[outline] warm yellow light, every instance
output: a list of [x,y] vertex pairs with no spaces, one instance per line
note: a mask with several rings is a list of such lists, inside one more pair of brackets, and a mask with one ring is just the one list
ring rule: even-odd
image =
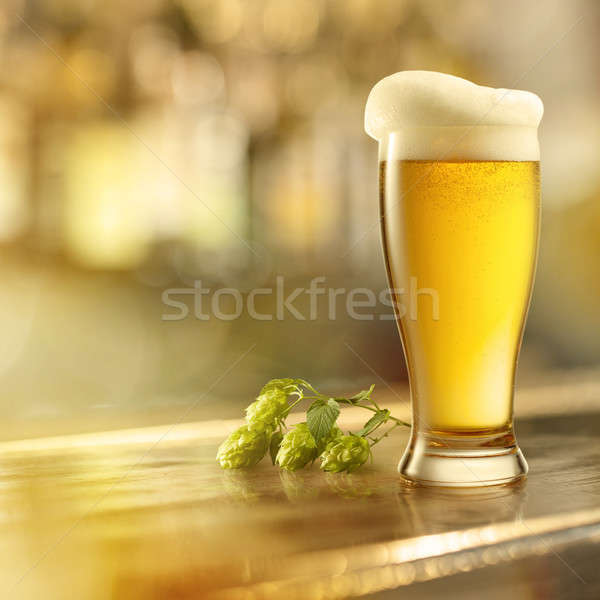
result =
[[140,193],[140,173],[136,167],[139,143],[121,124],[97,123],[86,127],[77,132],[68,148],[65,169],[66,198],[65,229],[68,250],[77,261],[91,267],[102,268],[133,268],[141,262],[146,254],[151,235],[148,212]]

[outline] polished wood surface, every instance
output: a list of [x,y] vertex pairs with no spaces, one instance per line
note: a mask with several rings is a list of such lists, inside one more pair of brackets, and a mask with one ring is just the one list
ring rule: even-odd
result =
[[[582,405],[580,393],[567,415],[550,408],[544,416],[538,412],[575,392],[576,385],[529,389],[530,402],[517,426],[518,439],[530,465],[530,477],[520,485],[458,491],[409,487],[398,479],[396,465],[407,440],[407,431],[400,431],[375,448],[375,462],[353,475],[323,474],[316,466],[296,474],[282,473],[266,459],[253,471],[223,472],[213,460],[218,443],[238,422],[211,421],[12,442],[0,444],[2,553],[0,577],[6,598],[152,599],[157,598],[338,598],[374,594],[388,599],[399,588],[425,598],[426,584],[451,596],[460,592],[466,577],[482,586],[481,574],[521,566],[519,588],[510,592],[513,598],[554,597],[536,594],[527,585],[539,578],[536,563],[543,560],[564,589],[575,590],[573,597],[591,597],[598,575],[575,556],[582,547],[587,561],[600,556],[600,413],[593,410],[600,398],[593,391]],[[343,427],[356,427],[352,411],[341,416]],[[388,405],[396,412],[405,410],[390,393]],[[494,577],[494,591],[502,591],[502,580]]]

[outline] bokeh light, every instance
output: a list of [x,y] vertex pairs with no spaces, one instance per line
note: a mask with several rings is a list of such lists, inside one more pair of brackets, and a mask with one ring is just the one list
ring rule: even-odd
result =
[[[7,416],[18,421],[31,412],[33,379],[16,376],[29,371],[44,381],[63,358],[79,354],[80,384],[57,381],[46,405],[57,415],[67,406],[92,411],[92,405],[119,412],[108,391],[102,400],[97,381],[114,373],[113,395],[124,375],[100,367],[114,363],[108,340],[86,352],[87,336],[96,324],[88,289],[97,289],[98,301],[108,309],[104,320],[125,331],[127,322],[137,323],[121,341],[123,355],[137,354],[151,338],[155,347],[131,367],[136,382],[122,389],[149,389],[144,400],[124,391],[130,412],[140,414],[145,401],[167,406],[213,377],[215,368],[258,337],[262,346],[236,377],[223,382],[220,394],[235,405],[242,389],[276,373],[302,370],[302,375],[336,381],[357,370],[356,360],[341,343],[346,338],[369,354],[369,364],[388,381],[404,381],[406,376],[394,323],[363,323],[344,318],[303,323],[201,322],[192,317],[176,325],[163,323],[161,293],[166,287],[186,287],[201,279],[214,288],[224,285],[248,292],[254,286],[273,287],[278,274],[299,286],[322,274],[332,287],[369,287],[379,291],[386,285],[378,232],[376,147],[363,133],[363,108],[368,91],[379,78],[401,69],[430,69],[448,72],[498,87],[518,86],[539,93],[547,107],[541,130],[544,211],[538,278],[522,355],[520,377],[528,378],[548,369],[596,366],[600,361],[597,309],[600,300],[595,263],[600,222],[596,208],[600,182],[596,165],[600,147],[600,89],[591,75],[599,69],[598,35],[591,17],[560,38],[585,8],[592,17],[599,11],[591,4],[552,1],[541,19],[539,8],[512,1],[492,4],[463,0],[452,4],[427,0],[187,0],[143,2],[48,0],[33,3],[11,0],[0,6],[0,238],[5,251],[0,273],[22,273],[51,282],[40,288],[36,314],[23,344],[2,376],[17,408]],[[56,316],[62,305],[79,325],[63,337],[64,319]],[[38,346],[53,338],[56,352],[41,353]],[[215,342],[213,351],[195,341],[195,335]],[[314,344],[328,350],[321,360],[314,360]],[[164,343],[177,360],[155,350]],[[369,380],[373,375],[366,370],[356,374]],[[125,289],[132,301],[120,302]]]

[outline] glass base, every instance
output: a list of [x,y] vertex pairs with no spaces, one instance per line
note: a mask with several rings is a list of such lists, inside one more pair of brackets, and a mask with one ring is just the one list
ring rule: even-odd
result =
[[413,483],[428,486],[457,487],[475,487],[507,484],[524,478],[529,470],[523,455],[511,431],[498,434],[477,436],[464,436],[458,435],[446,436],[437,434],[419,433],[414,434],[400,462],[398,469],[402,477]]

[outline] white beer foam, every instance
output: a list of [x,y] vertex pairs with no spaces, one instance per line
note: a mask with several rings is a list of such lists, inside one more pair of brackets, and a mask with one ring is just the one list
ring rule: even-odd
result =
[[379,141],[381,158],[411,159],[539,160],[539,148],[537,140],[537,129],[543,114],[543,104],[538,96],[527,91],[498,89],[477,85],[467,80],[447,74],[425,71],[403,71],[384,78],[374,86],[368,98],[365,113],[365,131]]

